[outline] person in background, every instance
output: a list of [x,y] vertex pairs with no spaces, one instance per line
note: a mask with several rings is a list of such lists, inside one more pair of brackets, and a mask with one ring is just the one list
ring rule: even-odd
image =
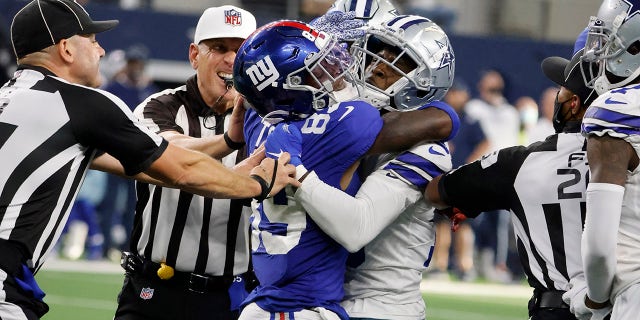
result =
[[[496,70],[488,70],[483,72],[477,86],[479,96],[466,104],[465,110],[469,116],[479,121],[490,145],[488,152],[511,146],[519,145],[518,141],[520,125],[520,118],[518,112],[507,100],[504,96],[505,82],[501,73]],[[503,210],[495,214],[482,215],[473,221],[473,226],[475,235],[476,255],[476,261],[475,265],[478,275],[491,281],[502,282],[509,282],[511,278],[507,266],[507,261],[509,250],[509,213]]]
[[543,91],[539,99],[540,113],[539,119],[529,132],[529,140],[532,142],[545,140],[544,139],[548,136],[554,133],[554,130],[552,122],[554,109],[554,104],[558,89],[555,87],[549,87]]
[[528,145],[532,142],[535,142],[531,138],[531,132],[535,126],[538,121],[539,114],[537,102],[532,97],[528,96],[522,96],[516,100],[515,107],[518,112],[520,116],[520,121],[519,144],[522,145]]
[[[463,221],[455,233],[451,233],[449,219],[443,215],[436,213],[436,243],[433,256],[432,268],[427,269],[426,278],[442,278],[443,274],[447,275],[444,279],[448,279],[447,270],[449,270],[450,260],[453,260],[453,274],[459,279],[466,281],[474,280],[476,276],[473,262],[475,235],[470,221]],[[456,136],[448,143],[451,150],[453,168],[475,161],[488,152],[489,144],[478,120],[468,116],[465,111],[465,107],[470,98],[470,93],[467,85],[462,79],[456,78],[444,98],[444,102],[448,103],[457,113],[460,120],[460,127]]]

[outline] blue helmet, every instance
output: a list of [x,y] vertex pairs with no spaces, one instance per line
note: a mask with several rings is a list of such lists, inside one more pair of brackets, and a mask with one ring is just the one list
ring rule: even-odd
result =
[[335,100],[331,94],[334,90],[339,90],[346,86],[345,77],[348,73],[352,63],[351,58],[344,47],[339,44],[336,38],[326,33],[317,31],[306,23],[290,20],[281,20],[263,26],[250,35],[238,50],[234,64],[234,87],[261,117],[274,121],[288,121],[306,118],[317,110],[327,107]]

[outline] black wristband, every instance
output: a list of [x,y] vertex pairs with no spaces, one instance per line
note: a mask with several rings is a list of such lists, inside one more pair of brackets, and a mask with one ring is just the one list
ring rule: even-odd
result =
[[234,150],[238,150],[244,146],[246,144],[243,142],[235,142],[229,137],[228,132],[224,132],[223,137],[225,142],[230,149]]
[[277,172],[278,163],[278,159],[275,159],[274,163],[273,174],[271,180],[271,184],[268,184],[268,182],[258,175],[254,174],[250,175],[250,177],[257,181],[260,184],[261,188],[261,194],[258,196],[253,198],[259,201],[262,201],[270,196],[270,192],[271,192],[274,184]]
[[250,177],[257,181],[260,184],[261,188],[261,194],[253,198],[257,200],[261,201],[267,198],[268,198],[270,189],[268,184],[263,178],[258,175],[254,174],[250,175]]

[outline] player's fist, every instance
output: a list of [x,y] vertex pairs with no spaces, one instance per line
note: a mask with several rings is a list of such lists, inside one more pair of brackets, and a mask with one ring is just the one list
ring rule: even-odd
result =
[[291,157],[290,163],[297,167],[302,164],[301,158],[302,148],[302,135],[300,131],[296,126],[283,123],[279,123],[273,132],[271,132],[267,138],[265,145],[267,157],[276,158],[283,152],[288,152]]

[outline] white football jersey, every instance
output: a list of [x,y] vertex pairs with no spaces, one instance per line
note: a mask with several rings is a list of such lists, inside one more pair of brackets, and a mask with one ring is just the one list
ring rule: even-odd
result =
[[305,179],[296,196],[316,223],[338,242],[354,253],[349,259],[345,282],[345,299],[342,304],[351,317],[395,319],[425,319],[425,306],[420,290],[423,270],[428,266],[435,242],[434,212],[432,207],[426,204],[423,197],[423,191],[429,181],[452,168],[451,159],[447,145],[443,143],[418,145],[408,151],[395,156],[391,161],[385,162],[367,178],[353,199],[341,191],[321,183],[315,176]]
[[[586,112],[583,120],[582,131],[589,135],[594,134],[600,136],[607,135],[623,139],[633,147],[636,153],[640,156],[640,85],[635,84],[610,91],[598,97],[591,105]],[[620,291],[633,284],[640,282],[640,174],[640,169],[636,168],[633,172],[628,172],[618,232],[618,238],[616,256],[617,262],[611,297],[612,302]]]

